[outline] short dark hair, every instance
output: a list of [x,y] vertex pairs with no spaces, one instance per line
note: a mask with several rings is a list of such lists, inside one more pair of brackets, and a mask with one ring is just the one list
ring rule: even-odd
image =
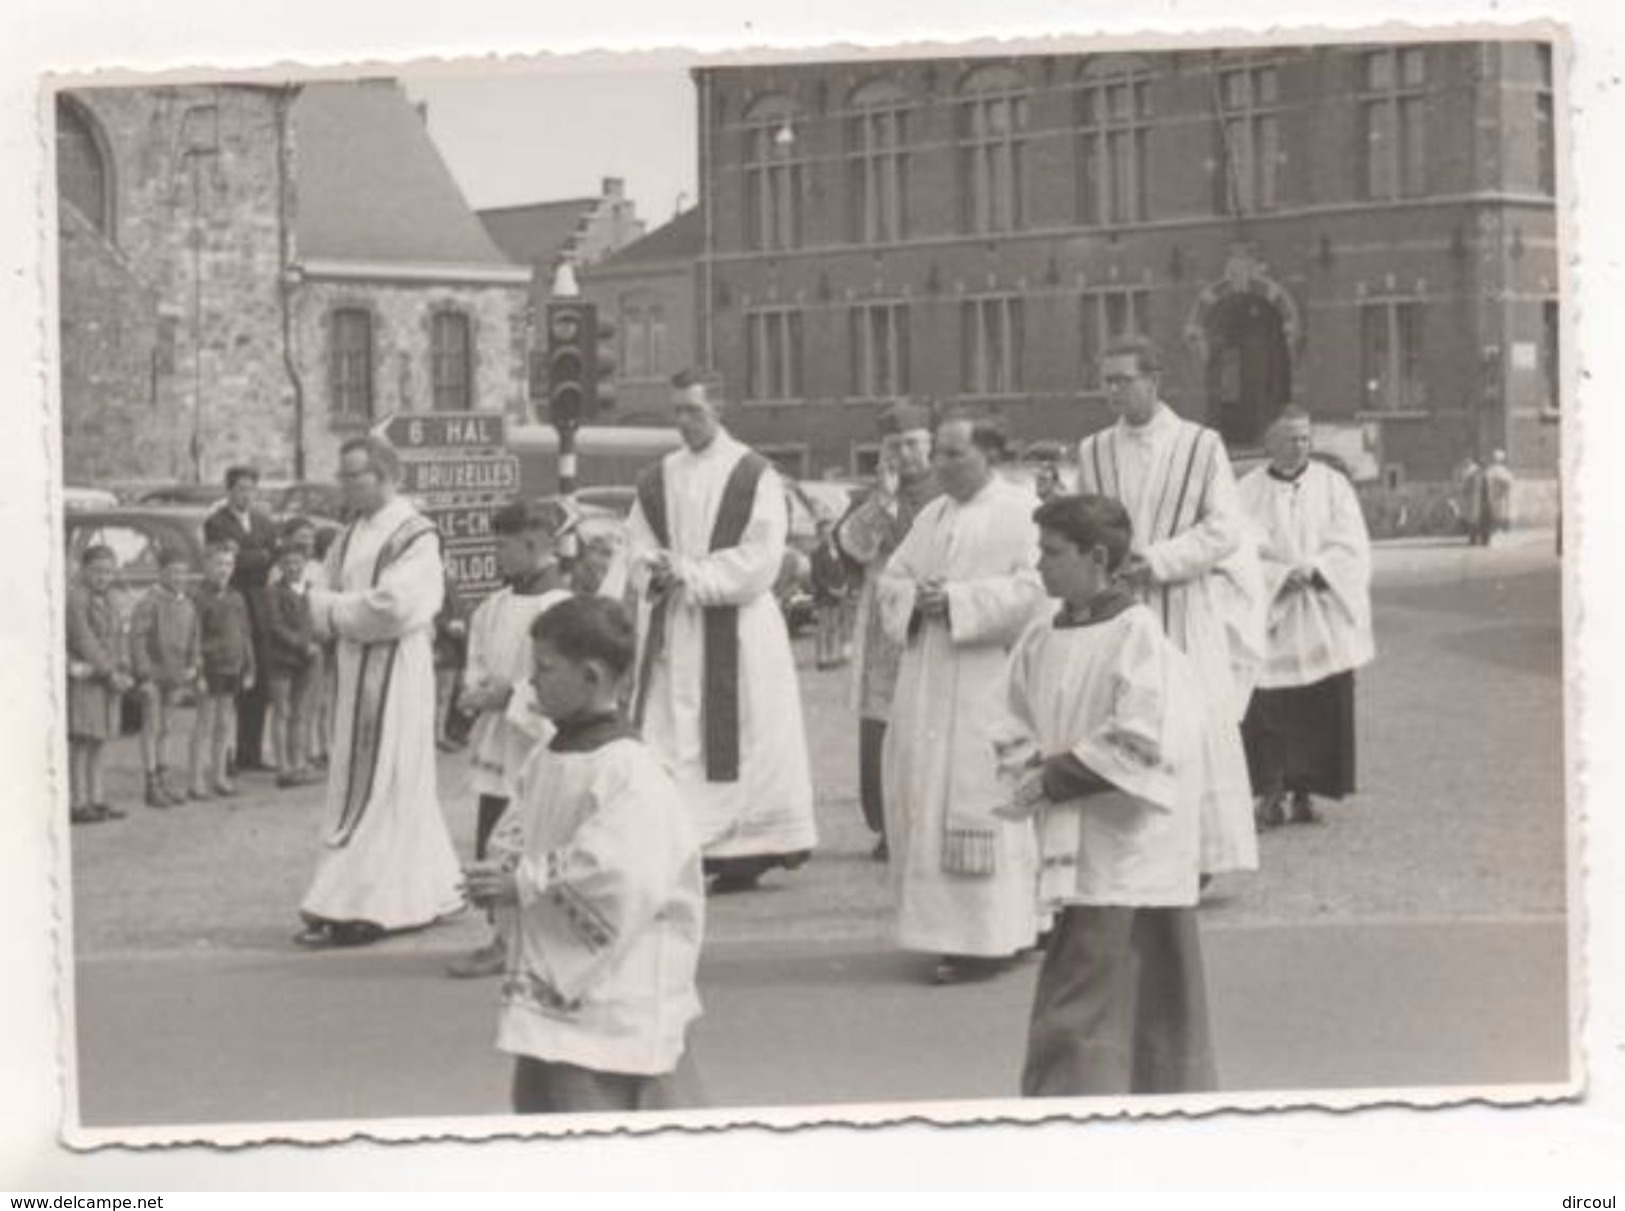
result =
[[308,529],[314,531],[316,527],[314,522],[311,518],[301,515],[297,515],[287,518],[280,527],[280,535],[285,538],[301,530]]
[[236,465],[231,467],[225,472],[224,483],[228,491],[236,486],[239,482],[248,481],[257,485],[260,480],[259,472],[251,466],[241,465]]
[[560,501],[526,497],[515,500],[504,506],[493,515],[491,522],[492,532],[498,535],[518,535],[540,530],[553,537],[565,529],[571,519],[569,511]]
[[85,549],[82,553],[80,559],[81,566],[85,567],[95,561],[103,560],[117,564],[117,557],[112,548],[104,544],[95,544]]
[[183,547],[178,545],[160,548],[157,554],[157,567],[162,568],[178,565],[189,567],[191,561]]
[[1162,368],[1159,350],[1154,342],[1144,336],[1127,336],[1111,341],[1102,352],[1102,358],[1121,356],[1135,356],[1138,371],[1142,374],[1159,374]]
[[1301,406],[1296,404],[1289,404],[1282,408],[1271,423],[1271,428],[1283,422],[1296,421],[1302,421],[1312,423],[1312,418],[1309,412]]
[[951,423],[963,423],[969,426],[972,443],[984,452],[989,461],[995,463],[1003,461],[1008,451],[1008,439],[1001,417],[960,409],[955,409],[948,412],[940,423],[939,428]]
[[1034,522],[1042,529],[1059,534],[1070,542],[1081,552],[1087,552],[1098,546],[1107,549],[1107,570],[1115,570],[1130,550],[1132,543],[1132,522],[1126,508],[1114,498],[1089,494],[1059,496],[1039,506],[1033,515]]
[[291,555],[298,555],[303,557],[305,553],[304,548],[293,542],[285,541],[276,546],[274,558],[279,561]]
[[228,553],[235,557],[238,551],[238,544],[232,539],[215,539],[207,542],[205,549],[206,556],[212,556],[223,553]]
[[348,454],[357,450],[365,451],[371,468],[381,476],[393,483],[398,483],[401,477],[401,459],[394,446],[384,437],[374,434],[368,434],[348,438],[340,447],[339,456],[341,460]]
[[530,627],[532,641],[546,642],[567,659],[580,662],[595,660],[604,664],[618,680],[632,667],[636,652],[636,629],[628,612],[618,601],[598,596],[575,596],[561,602],[541,614]]

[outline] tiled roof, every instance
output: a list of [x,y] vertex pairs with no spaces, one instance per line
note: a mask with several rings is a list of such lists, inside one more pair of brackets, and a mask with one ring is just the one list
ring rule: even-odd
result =
[[292,109],[297,187],[297,238],[300,259],[505,267],[511,263],[492,241],[463,196],[414,106],[398,84],[387,79],[355,82],[314,82],[304,86]]
[[604,259],[592,270],[611,270],[651,264],[693,260],[699,258],[703,243],[703,221],[701,207],[695,206]]
[[547,267],[554,264],[578,228],[600,204],[601,198],[587,197],[483,210],[477,216],[490,238],[513,262],[526,265],[540,263]]

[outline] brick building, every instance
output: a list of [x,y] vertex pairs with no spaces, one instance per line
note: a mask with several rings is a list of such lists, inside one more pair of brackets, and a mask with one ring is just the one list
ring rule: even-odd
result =
[[523,407],[526,270],[504,259],[469,209],[409,101],[392,80],[281,86],[208,85],[72,90],[57,98],[62,395],[65,472],[69,482],[142,477],[214,480],[230,464],[247,461],[274,478],[330,475],[341,440],[392,411]]
[[1165,396],[1182,412],[1218,426],[1235,448],[1256,445],[1266,418],[1288,400],[1303,404],[1326,430],[1354,436],[1391,479],[1444,479],[1463,454],[1505,447],[1521,478],[1551,482],[1557,465],[1558,299],[1551,47],[1543,43],[1447,43],[705,68],[696,70],[703,214],[697,358],[719,372],[738,406],[733,428],[796,471],[872,462],[873,417],[886,400],[904,394],[999,411],[1017,439],[1082,436],[1109,418],[1094,372],[1098,352],[1113,335],[1139,331],[1165,351]]
[[626,424],[662,425],[671,423],[670,376],[695,362],[695,268],[702,249],[703,217],[698,207],[679,214],[674,219],[581,272],[579,278],[582,295],[615,325],[615,422]]

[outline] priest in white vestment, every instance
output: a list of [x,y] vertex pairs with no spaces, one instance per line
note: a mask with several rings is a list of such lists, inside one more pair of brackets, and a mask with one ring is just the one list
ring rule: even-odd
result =
[[905,644],[884,744],[884,805],[900,945],[939,957],[934,978],[940,983],[992,973],[1035,942],[1038,930],[1036,837],[1030,827],[994,815],[1004,796],[997,749],[1013,732],[1005,691],[1007,652],[1047,602],[1037,569],[1036,497],[994,473],[1003,438],[987,423],[956,417],[939,426],[933,459],[942,494],[924,507],[881,575],[877,599],[882,624],[892,643]]
[[1134,548],[1119,577],[1138,594],[1193,663],[1205,697],[1206,751],[1210,765],[1201,813],[1201,862],[1204,875],[1258,868],[1257,831],[1240,727],[1263,654],[1262,586],[1255,545],[1239,504],[1234,476],[1222,441],[1215,431],[1183,419],[1160,400],[1158,355],[1152,343],[1136,338],[1113,344],[1102,358],[1102,379],[1118,421],[1081,442],[1079,460],[1080,491],[1114,497],[1132,517]]
[[1247,755],[1261,826],[1319,821],[1313,795],[1339,800],[1356,790],[1354,670],[1374,659],[1370,595],[1371,565],[1369,537],[1359,502],[1349,481],[1338,471],[1310,457],[1313,425],[1307,413],[1293,407],[1285,411],[1269,430],[1270,463],[1243,478],[1239,491],[1243,506],[1257,532],[1268,607],[1266,658],[1244,725]]
[[443,599],[444,577],[436,527],[396,492],[400,463],[395,451],[380,437],[347,440],[341,450],[339,475],[347,502],[358,518],[331,547],[321,579],[308,593],[317,635],[336,639],[337,686],[322,849],[314,879],[300,909],[307,927],[296,940],[312,948],[367,944],[389,931],[421,927],[462,907],[461,873],[437,796],[432,628]]
[[816,842],[812,791],[797,674],[786,623],[772,589],[784,560],[788,520],[785,488],[767,460],[732,437],[721,424],[720,404],[695,377],[685,373],[675,379],[674,419],[685,443],[640,477],[638,497],[627,527],[630,583],[638,598],[639,653],[632,711],[645,740],[669,765],[698,831],[713,893],[751,890],[773,868],[795,869],[805,862]]

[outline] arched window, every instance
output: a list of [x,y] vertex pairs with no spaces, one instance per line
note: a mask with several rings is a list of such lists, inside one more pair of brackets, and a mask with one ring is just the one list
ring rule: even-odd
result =
[[465,412],[473,410],[472,385],[473,352],[470,322],[466,313],[451,308],[435,311],[431,323],[431,372],[433,411]]
[[958,114],[959,173],[962,225],[967,232],[998,232],[1014,230],[1022,226],[1024,209],[1025,139],[1029,107],[1029,88],[1025,77],[1015,67],[998,65],[976,68],[961,82]]
[[906,235],[908,178],[909,96],[897,82],[879,79],[860,86],[848,100],[844,139],[848,174],[848,235],[854,242],[871,243],[901,239]]
[[1151,77],[1140,60],[1111,56],[1092,59],[1081,71],[1077,90],[1079,220],[1086,225],[1108,225],[1142,221],[1148,217],[1148,176],[1151,105]]
[[804,170],[804,154],[796,125],[796,108],[788,97],[773,94],[754,103],[745,116],[743,156],[747,245],[756,250],[787,248],[799,246],[801,233],[801,194]]
[[105,144],[90,114],[78,103],[65,95],[56,99],[58,192],[60,198],[70,204],[87,220],[108,238],[113,239],[111,175]]

